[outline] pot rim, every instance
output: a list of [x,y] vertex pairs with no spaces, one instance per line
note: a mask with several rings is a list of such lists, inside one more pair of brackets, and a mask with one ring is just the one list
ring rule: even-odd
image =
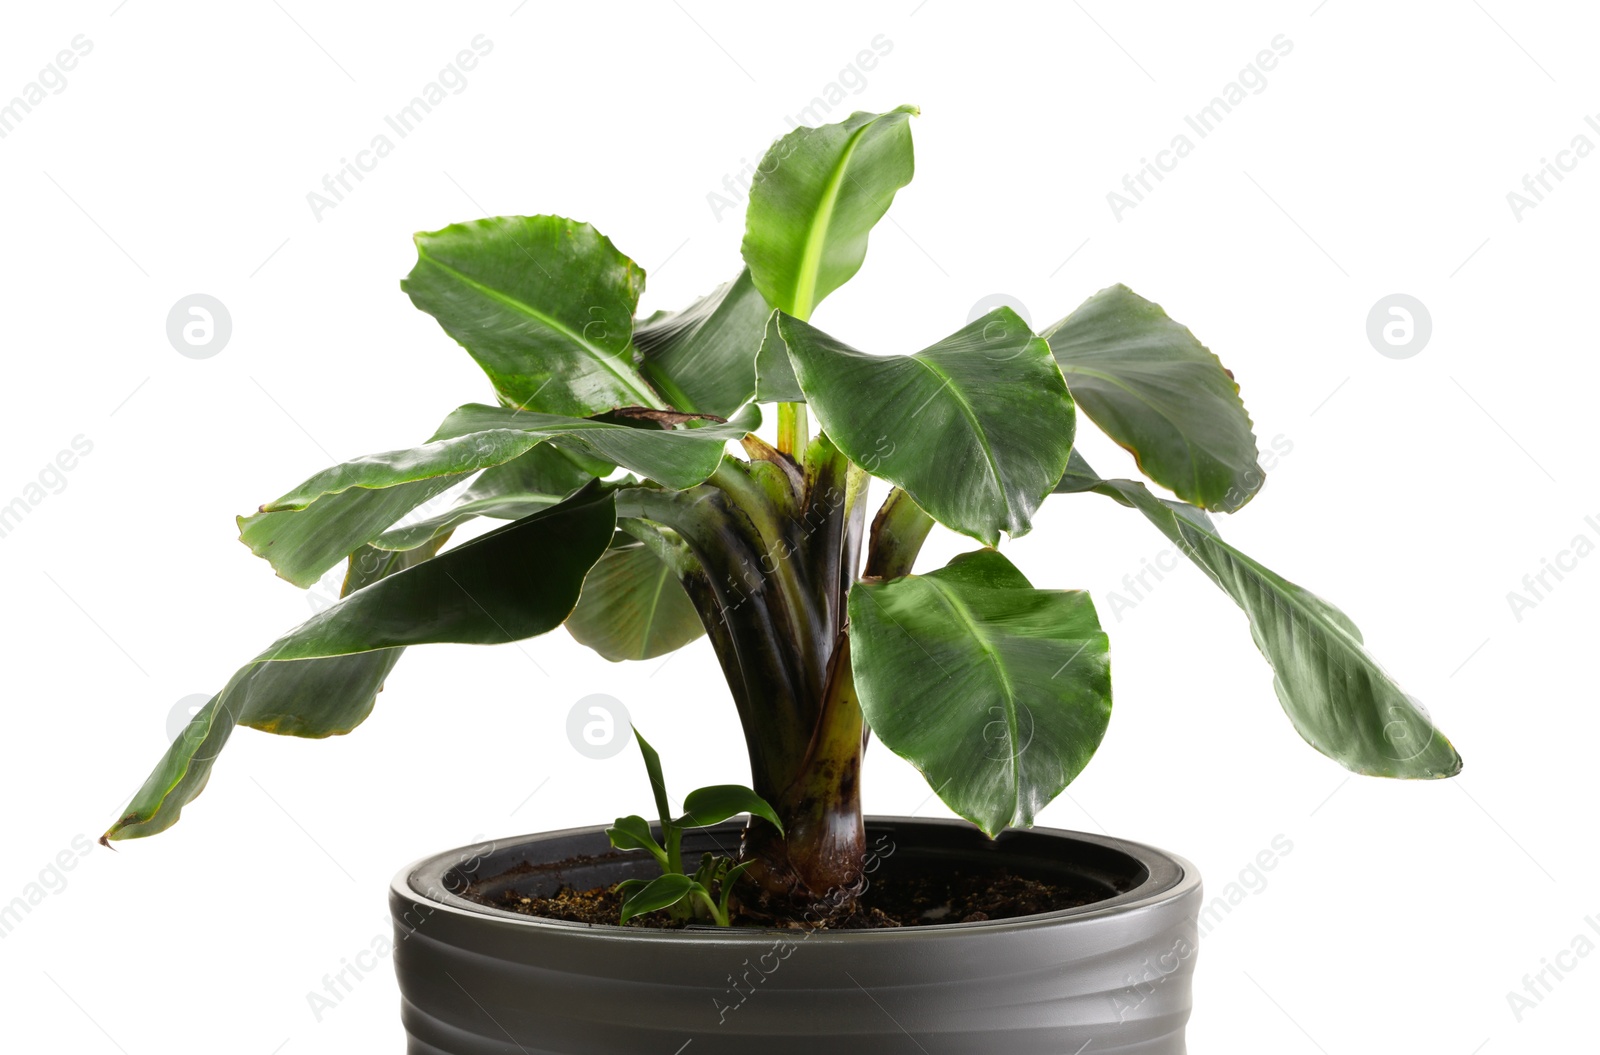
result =
[[[504,928],[526,928],[530,934],[586,936],[594,940],[708,943],[770,943],[775,935],[803,934],[806,941],[817,939],[867,945],[891,941],[952,939],[978,931],[1006,933],[1118,916],[1181,898],[1202,885],[1198,870],[1184,858],[1152,846],[1107,835],[1036,826],[1016,833],[1094,844],[1132,857],[1147,869],[1147,877],[1131,889],[1090,904],[1031,915],[992,920],[873,929],[840,930],[769,927],[692,927],[671,929],[583,923],[532,916],[482,904],[434,884],[431,890],[417,886],[418,877],[439,878],[480,844],[471,844],[420,858],[399,871],[391,882],[391,900],[410,901],[461,919]],[[868,825],[978,830],[968,822],[956,819],[874,815],[865,818]],[[536,840],[603,833],[607,825],[594,825],[494,839],[494,846],[506,847]],[[742,831],[745,822],[736,820],[724,824]]]

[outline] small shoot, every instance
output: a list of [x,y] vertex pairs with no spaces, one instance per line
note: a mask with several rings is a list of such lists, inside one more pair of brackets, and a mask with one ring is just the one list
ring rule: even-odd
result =
[[731,902],[735,885],[754,862],[737,863],[730,857],[705,853],[694,872],[686,871],[682,858],[682,840],[685,830],[712,826],[744,814],[763,817],[782,832],[782,824],[771,805],[749,788],[739,785],[714,785],[695,790],[686,797],[684,815],[674,818],[668,800],[659,755],[635,728],[634,733],[644,759],[658,813],[660,838],[641,815],[621,817],[606,831],[613,847],[622,851],[645,850],[656,862],[663,874],[653,879],[629,879],[614,887],[623,897],[619,922],[624,924],[635,917],[663,910],[679,922],[708,921],[722,927],[731,926]]

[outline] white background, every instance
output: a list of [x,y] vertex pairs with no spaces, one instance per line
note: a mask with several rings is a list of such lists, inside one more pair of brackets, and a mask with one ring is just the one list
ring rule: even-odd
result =
[[[93,50],[0,144],[5,326],[0,505],[19,495],[80,434],[94,448],[0,545],[5,715],[0,903],[24,894],[63,849],[75,867],[0,943],[7,1049],[260,1055],[400,1050],[397,993],[386,962],[318,1022],[306,996],[387,929],[385,884],[404,862],[473,838],[601,822],[647,801],[634,753],[591,762],[567,742],[566,712],[588,692],[616,695],[661,748],[678,787],[746,778],[740,738],[706,642],[664,661],[612,666],[559,633],[517,647],[414,649],[357,733],[324,743],[240,732],[180,825],[162,836],[83,854],[165,749],[168,714],[309,613],[308,600],[237,543],[232,519],[335,460],[421,441],[453,406],[491,396],[473,362],[399,292],[415,232],[486,214],[552,212],[592,221],[650,273],[643,309],[676,308],[737,273],[743,206],[716,214],[710,200],[881,34],[892,47],[831,115],[914,102],[918,174],[873,236],[866,266],[815,318],[857,347],[909,353],[959,327],[979,297],[1007,293],[1042,327],[1118,280],[1162,304],[1235,370],[1263,446],[1288,444],[1259,498],[1221,525],[1231,542],[1347,609],[1392,673],[1427,706],[1467,759],[1461,779],[1422,785],[1353,778],[1300,742],[1281,712],[1240,613],[1187,564],[1114,618],[1111,594],[1167,543],[1134,514],[1094,497],[1054,498],[1008,551],[1039,585],[1090,588],[1112,637],[1117,711],[1098,758],[1041,822],[1141,839],[1190,857],[1218,895],[1282,834],[1293,846],[1202,943],[1191,1050],[1459,1055],[1574,1051],[1592,1046],[1600,954],[1584,959],[1519,1021],[1506,998],[1600,916],[1592,811],[1596,736],[1594,633],[1600,557],[1585,558],[1518,620],[1506,594],[1595,525],[1593,252],[1600,160],[1585,159],[1535,208],[1515,214],[1506,197],[1600,113],[1595,14],[1584,5],[1436,2],[957,5],[560,4],[218,4],[106,1],[8,8],[0,38],[0,101],[83,33]],[[344,201],[315,219],[306,197],[480,33],[494,50]],[[1294,50],[1138,207],[1115,218],[1106,196],[1282,33]],[[203,362],[177,355],[164,329],[173,302],[196,291],[220,297],[234,321],[226,349]],[[1385,358],[1366,339],[1368,309],[1396,291],[1426,303],[1434,333],[1415,358]],[[864,787],[870,812],[944,815],[914,771],[877,748]],[[1126,472],[1119,453],[1085,439],[1097,468]],[[945,534],[923,556],[931,567],[964,547]]]

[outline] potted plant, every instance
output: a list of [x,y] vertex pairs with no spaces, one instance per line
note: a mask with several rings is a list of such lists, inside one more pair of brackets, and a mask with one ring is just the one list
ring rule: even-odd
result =
[[[552,216],[494,217],[417,235],[418,262],[401,287],[481,364],[497,401],[458,407],[425,444],[333,466],[241,521],[241,540],[301,588],[346,562],[342,599],[271,644],[195,715],[105,838],[140,838],[167,829],[199,791],[236,725],[306,738],[345,734],[361,722],[405,647],[432,642],[507,643],[561,627],[611,660],[644,660],[709,634],[747,739],[751,786],[700,789],[673,815],[661,761],[639,736],[657,819],[493,842],[428,858],[402,871],[390,890],[406,1024],[413,1053],[924,1051],[1181,1053],[1198,935],[1199,877],[1183,859],[1132,842],[1029,827],[1093,756],[1111,715],[1108,643],[1086,592],[1035,587],[999,550],[1052,494],[1098,493],[1149,520],[1243,609],[1290,721],[1312,746],[1355,772],[1388,777],[1447,778],[1462,765],[1455,749],[1373,660],[1346,615],[1225,543],[1205,512],[1241,509],[1264,481],[1251,426],[1231,375],[1189,331],[1124,287],[1107,288],[1040,334],[1002,307],[914,355],[865,355],[809,324],[814,307],[860,269],[871,230],[913,175],[911,106],[786,134],[766,154],[751,188],[739,276],[681,312],[634,318],[645,274],[590,225]],[[858,786],[863,754],[872,737],[914,764],[961,822],[863,818]],[[1143,482],[1099,477],[1072,446],[1079,408],[1176,498],[1157,497]],[[935,523],[973,539],[975,548],[938,569],[912,570]],[[451,533],[478,516],[507,523],[452,547]],[[762,407],[776,405],[776,443],[756,437]],[[468,480],[451,505],[419,517],[412,512]],[[868,479],[891,486],[869,519]]]

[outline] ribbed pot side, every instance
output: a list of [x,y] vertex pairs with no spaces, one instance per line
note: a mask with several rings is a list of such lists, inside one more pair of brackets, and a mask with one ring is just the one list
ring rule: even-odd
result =
[[[564,883],[583,890],[650,873],[642,862],[612,850],[601,827],[501,840],[430,857],[402,871],[391,887],[395,950],[410,1055],[1014,1055],[1182,1055],[1198,946],[1199,876],[1184,860],[1138,843],[1048,829],[1008,832],[993,841],[959,822],[881,818],[868,820],[869,871],[1006,866],[1023,876],[1073,880],[1104,892],[1105,899],[1079,908],[1009,920],[857,931],[720,929],[658,930],[546,921],[481,905],[456,895],[470,881],[548,893]],[[736,848],[740,826],[734,822],[686,837],[686,858]]]

